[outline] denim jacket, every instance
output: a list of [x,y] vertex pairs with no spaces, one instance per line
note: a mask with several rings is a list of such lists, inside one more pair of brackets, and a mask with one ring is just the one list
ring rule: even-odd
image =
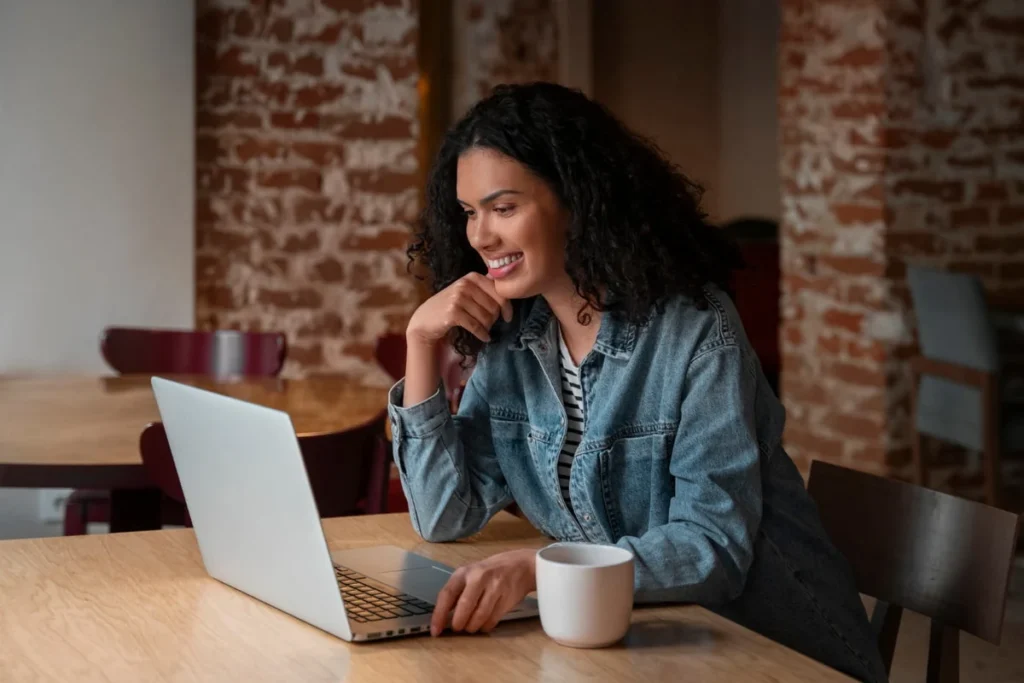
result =
[[561,398],[557,323],[542,297],[520,303],[516,316],[480,354],[455,417],[451,415],[441,390],[415,406],[403,409],[403,382],[392,388],[389,404],[394,452],[415,529],[425,540],[437,542],[463,538],[480,530],[494,514],[514,501],[539,531],[560,540],[615,544],[635,552],[637,602],[698,602],[783,643],[865,680],[885,680],[879,656],[847,563],[827,539],[799,473],[780,444],[785,412],[765,379],[731,301],[720,290],[708,288],[705,309],[682,297],[672,300],[644,326],[635,326],[614,314],[604,314],[593,349],[579,364],[586,427],[570,472],[571,510],[561,495],[556,463],[566,434],[566,417]]

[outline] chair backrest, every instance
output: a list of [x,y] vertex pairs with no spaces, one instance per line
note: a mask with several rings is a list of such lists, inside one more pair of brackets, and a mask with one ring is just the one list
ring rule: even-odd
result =
[[[465,383],[468,379],[472,368],[462,368],[462,358],[449,344],[439,344],[438,351],[442,382],[445,387],[447,398],[453,409],[457,409]],[[375,356],[378,363],[396,381],[404,376],[407,350],[405,337],[397,334],[388,334],[379,338],[376,345]]]
[[947,627],[956,628],[996,644],[1000,639],[1019,526],[1017,514],[929,489],[852,470],[819,461],[812,462],[808,490],[818,506],[823,525],[836,546],[851,563],[859,591],[891,604],[923,614]]
[[101,342],[101,351],[108,364],[120,374],[149,373],[188,374],[226,376],[274,376],[280,373],[288,347],[283,333],[256,333],[227,330],[209,332],[188,330],[109,327],[104,332]]
[[375,349],[375,358],[379,365],[396,381],[402,378],[405,374],[406,352],[406,338],[402,335],[389,333],[378,338]]
[[763,370],[774,390],[778,391],[778,380],[781,369],[779,342],[780,312],[779,304],[781,283],[780,256],[778,240],[778,224],[770,219],[744,218],[729,222],[722,227],[738,244],[745,267],[734,273],[731,284],[736,308],[750,342],[760,361]]
[[[360,513],[377,514],[387,511],[388,487],[391,461],[386,446],[384,436],[386,413],[382,413],[369,423],[348,431],[299,436],[300,449],[321,518],[343,516]],[[163,424],[158,422],[147,425],[140,437],[140,455],[148,477],[167,497],[184,505],[185,500]]]
[[999,371],[999,358],[996,331],[990,319],[983,287],[979,279],[973,275],[956,273],[908,264],[907,275],[918,332],[919,344],[923,355],[929,358],[988,372]]

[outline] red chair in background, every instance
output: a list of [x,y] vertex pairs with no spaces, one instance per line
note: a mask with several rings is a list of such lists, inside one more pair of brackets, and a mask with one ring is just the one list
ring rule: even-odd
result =
[[781,365],[779,342],[780,314],[780,272],[778,236],[778,225],[774,221],[750,218],[735,220],[723,226],[729,235],[737,241],[746,267],[735,273],[731,285],[735,305],[752,346],[757,354],[768,382],[778,396]]
[[[471,368],[462,368],[462,357],[448,345],[444,344],[438,347],[439,358],[446,397],[453,412],[457,411]],[[375,356],[378,363],[396,382],[404,376],[407,346],[404,335],[388,334],[379,338],[376,345]],[[388,508],[393,511],[408,511],[408,505],[398,479],[391,479],[388,491]]]
[[280,372],[286,356],[287,342],[283,333],[257,333],[226,330],[208,332],[200,331],[110,327],[105,330],[101,342],[101,351],[106,362],[120,374],[180,374],[226,376],[275,376]]
[[[102,355],[111,368],[120,374],[177,374],[223,376],[276,376],[282,368],[287,352],[286,337],[280,333],[254,333],[234,331],[216,331],[210,332],[183,330],[110,327],[104,331],[100,344]],[[64,535],[85,535],[88,522],[109,522],[110,512],[109,491],[77,490],[69,496],[65,510]],[[176,505],[164,505],[168,523],[177,523],[181,515]]]
[[[321,518],[365,514],[377,514],[387,512],[387,499],[390,459],[384,439],[385,412],[368,424],[350,430],[297,437],[319,514]],[[149,478],[165,496],[183,509],[182,524],[191,526],[184,497],[163,424],[158,422],[149,424],[142,433],[140,439],[140,455]],[[245,467],[245,460],[239,460],[239,468]]]

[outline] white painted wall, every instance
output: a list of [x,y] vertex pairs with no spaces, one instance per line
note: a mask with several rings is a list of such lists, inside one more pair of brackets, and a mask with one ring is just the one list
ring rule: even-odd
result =
[[[97,346],[102,328],[110,323],[191,327],[194,323],[194,6],[191,0],[0,0],[0,373],[107,372]],[[0,536],[23,535],[32,519],[25,492],[0,491]]]

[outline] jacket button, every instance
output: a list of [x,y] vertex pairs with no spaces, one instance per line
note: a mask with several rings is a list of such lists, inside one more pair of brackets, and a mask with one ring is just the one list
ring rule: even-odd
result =
[[584,521],[590,522],[589,521],[591,520],[591,516],[589,514],[585,514],[587,515],[584,515]]

